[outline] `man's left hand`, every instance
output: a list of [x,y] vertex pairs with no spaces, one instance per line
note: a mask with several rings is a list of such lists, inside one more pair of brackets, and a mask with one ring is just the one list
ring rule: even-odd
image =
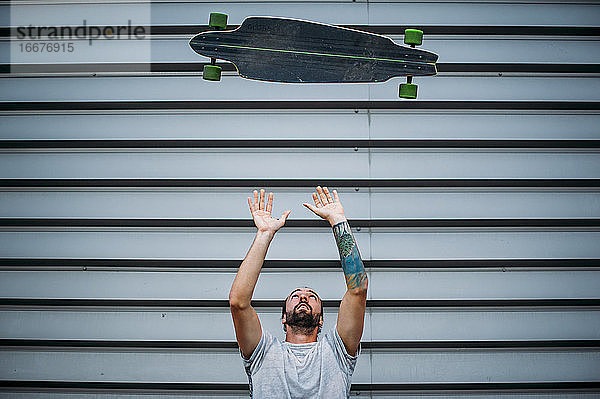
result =
[[345,216],[343,207],[340,201],[336,190],[333,190],[333,197],[330,193],[327,187],[316,186],[317,193],[312,193],[315,204],[314,206],[307,203],[302,204],[322,218],[328,221],[332,226],[343,221],[347,220]]

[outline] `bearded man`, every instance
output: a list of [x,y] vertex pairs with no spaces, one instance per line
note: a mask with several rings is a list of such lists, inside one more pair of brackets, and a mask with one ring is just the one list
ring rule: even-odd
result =
[[336,325],[317,340],[323,324],[323,305],[320,297],[313,289],[306,287],[295,288],[283,302],[281,320],[286,336],[284,342],[262,328],[258,315],[251,305],[251,300],[269,245],[276,233],[284,224],[291,210],[286,210],[278,220],[271,215],[274,194],[270,192],[265,206],[265,190],[253,191],[254,201],[248,196],[248,202],[257,231],[252,245],[240,267],[230,290],[229,302],[240,354],[249,380],[250,397],[255,399],[272,398],[300,399],[319,398],[331,399],[349,398],[351,379],[360,351],[360,341],[363,330],[368,281],[356,242],[351,231],[336,190],[331,194],[327,187],[317,186],[313,198],[315,205],[303,204],[314,213],[330,223],[340,256],[346,282],[347,290],[340,304]]

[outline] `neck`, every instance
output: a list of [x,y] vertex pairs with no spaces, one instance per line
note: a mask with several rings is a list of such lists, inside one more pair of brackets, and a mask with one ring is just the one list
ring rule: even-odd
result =
[[314,328],[312,331],[308,331],[293,327],[287,326],[287,332],[285,341],[291,343],[306,343],[317,342],[318,327]]

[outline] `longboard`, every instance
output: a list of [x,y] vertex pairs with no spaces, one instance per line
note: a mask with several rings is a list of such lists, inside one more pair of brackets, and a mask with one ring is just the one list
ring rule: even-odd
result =
[[241,77],[258,80],[293,83],[331,83],[382,82],[396,76],[420,76],[435,75],[438,56],[434,53],[397,44],[386,36],[299,19],[271,17],[247,17],[237,29],[225,31],[210,31],[201,33],[193,37],[189,43],[194,51],[213,60],[220,59],[233,63]]

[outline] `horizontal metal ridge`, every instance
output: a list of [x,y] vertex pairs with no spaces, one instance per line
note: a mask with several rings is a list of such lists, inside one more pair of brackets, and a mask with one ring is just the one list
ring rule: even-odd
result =
[[[159,340],[89,340],[67,339],[0,339],[0,347],[45,347],[68,348],[143,348],[158,349],[169,348],[184,349],[188,348],[215,349],[238,349],[237,341],[204,341],[182,340],[177,341]],[[475,348],[479,349],[516,348],[595,348],[600,347],[600,340],[514,340],[510,341],[498,340],[463,341],[448,340],[442,341],[361,341],[362,349],[406,349],[410,348],[429,349],[464,349]]]
[[588,139],[446,139],[292,139],[105,139],[60,139],[40,140],[36,139],[20,140],[8,140],[0,139],[0,148],[4,149],[79,148],[91,149],[96,148],[354,148],[358,147],[369,148],[557,148],[600,148],[600,140]]
[[528,187],[554,187],[558,188],[577,187],[600,188],[600,179],[587,178],[565,179],[426,179],[268,179],[190,179],[168,178],[109,178],[105,179],[55,178],[44,179],[28,178],[11,178],[9,179],[0,179],[0,187],[160,187],[309,187],[313,188],[317,185],[341,187],[368,188],[429,187],[501,187],[505,188]]
[[[529,35],[542,36],[600,36],[600,27],[564,26],[530,26],[508,25],[396,25],[344,25],[337,26],[385,35],[403,35],[405,29],[416,29],[423,30],[426,37],[430,35],[510,35],[525,36]],[[208,25],[156,25],[152,26],[143,26],[145,36],[160,35],[193,35],[202,32],[212,30]],[[1,27],[0,32],[0,37],[9,37],[11,33],[9,27]],[[228,30],[237,29],[239,25],[227,25]],[[101,30],[101,27],[91,25],[88,29],[96,28]]]
[[362,100],[337,100],[333,101],[321,100],[228,100],[211,101],[189,100],[144,100],[142,101],[46,101],[0,102],[0,111],[48,111],[93,110],[171,110],[254,109],[263,109],[267,110],[282,109],[319,109],[426,109],[471,110],[589,110],[595,111],[600,110],[600,101],[481,101],[440,101]]
[[[550,307],[595,307],[600,306],[600,299],[581,298],[569,299],[508,299],[478,300],[462,299],[408,300],[387,299],[367,300],[366,305],[370,308],[402,308],[406,307],[417,308],[457,308],[490,307],[500,308],[521,307],[539,308]],[[225,299],[82,299],[60,298],[12,298],[0,298],[0,306],[39,307],[110,307],[114,308],[123,307],[172,307],[195,308],[229,308],[229,301]],[[252,300],[251,305],[258,308],[281,308],[284,299],[275,300]],[[323,300],[323,307],[339,307],[341,300]]]
[[[157,72],[163,73],[202,72],[205,65],[210,65],[204,62],[179,62],[127,63],[99,63],[23,64],[0,64],[0,73],[9,73],[13,72],[24,73],[110,73],[134,73]],[[437,73],[453,72],[472,73],[484,72],[515,73],[600,73],[600,64],[568,63],[556,63],[552,64],[544,63],[436,63]],[[221,67],[222,71],[231,72],[238,71],[233,63],[223,61],[216,64]]]
[[[0,227],[10,227],[14,226],[23,227],[221,227],[225,228],[234,227],[254,227],[254,221],[246,219],[201,219],[191,218],[181,219],[159,218],[21,218],[0,218]],[[355,219],[349,220],[351,227],[369,228],[388,227],[433,227],[437,228],[452,227],[571,227],[600,227],[600,218],[517,218],[495,219],[477,218],[479,219]],[[329,224],[323,220],[304,219],[306,220],[290,220],[286,222],[286,227],[306,227],[310,228],[323,227],[330,228]]]
[[[552,382],[528,382],[524,383],[504,382],[450,383],[417,383],[413,384],[405,383],[351,384],[351,391],[408,391],[412,392],[419,391],[438,391],[448,393],[454,391],[459,394],[463,391],[507,391],[513,393],[519,391],[554,391],[561,392],[567,390],[591,390],[595,392],[600,391],[600,381],[556,381]],[[7,388],[25,388],[79,390],[142,390],[146,392],[150,390],[189,391],[248,391],[248,383],[199,383],[177,382],[131,382],[109,381],[67,381],[45,380],[18,380],[2,379],[0,383],[0,388],[7,390]]]
[[[222,260],[200,259],[196,260],[182,259],[142,259],[68,258],[0,258],[0,267],[15,267],[25,269],[29,267],[39,268],[76,267],[84,268],[91,267],[114,268],[126,267],[153,268],[226,268],[235,270],[239,267],[240,259]],[[600,259],[582,259],[571,258],[567,259],[453,259],[443,260],[415,259],[363,260],[364,266],[368,268],[472,268],[508,268],[517,267],[536,268],[540,269],[562,267],[570,268],[585,267],[600,268]],[[266,259],[263,264],[262,269],[270,269],[274,268],[296,270],[303,268],[331,268],[336,269],[341,266],[339,260],[272,260]]]

